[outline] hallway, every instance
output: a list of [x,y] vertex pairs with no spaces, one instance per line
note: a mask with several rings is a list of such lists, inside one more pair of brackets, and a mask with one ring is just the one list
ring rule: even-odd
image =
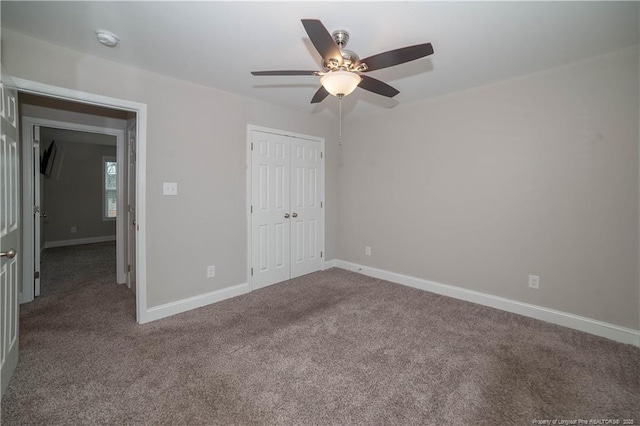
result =
[[[88,285],[101,285],[116,284],[116,242],[101,243],[51,248],[43,252],[41,262],[41,297],[33,302],[40,303],[42,299],[55,298],[47,303],[53,303],[69,291],[77,291]],[[30,305],[24,305],[22,309],[27,307]]]

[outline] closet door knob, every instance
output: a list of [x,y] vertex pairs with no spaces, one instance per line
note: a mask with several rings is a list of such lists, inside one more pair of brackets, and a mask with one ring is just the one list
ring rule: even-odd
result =
[[292,213],[292,217],[296,218],[298,216],[297,213],[293,212],[295,213]]
[[288,219],[290,217],[289,213],[285,213],[284,216],[284,218]]

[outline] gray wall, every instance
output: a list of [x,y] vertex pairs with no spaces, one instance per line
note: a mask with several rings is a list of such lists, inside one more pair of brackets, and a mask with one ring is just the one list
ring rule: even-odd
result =
[[[247,282],[246,165],[246,125],[253,124],[326,138],[326,258],[335,257],[335,233],[337,217],[336,121],[271,105],[94,57],[2,29],[2,63],[13,76],[97,94],[145,103],[148,107],[146,195],[148,307],[151,307]],[[167,197],[162,195],[162,182],[178,182],[179,196]],[[206,279],[206,265],[216,264],[216,278]]]
[[[357,263],[564,311],[639,330],[638,217],[639,68],[637,47],[568,66],[411,105],[404,105],[376,116],[347,123],[340,175],[338,258]],[[528,273],[541,276],[540,290],[528,289]],[[372,256],[364,256],[364,245],[372,246]]]
[[[571,66],[385,111],[373,118],[345,121],[345,145],[338,151],[335,120],[293,111],[103,60],[12,32],[2,30],[2,63],[17,77],[148,104],[147,208],[148,303],[153,306],[246,282],[246,124],[252,124],[326,137],[327,207],[326,258],[338,258],[565,311],[639,329],[638,222],[638,50],[613,54]],[[178,197],[162,197],[161,188],[164,181],[178,181]],[[537,292],[526,287],[527,274],[541,275],[541,288]],[[206,264],[216,264],[216,279],[205,279]],[[373,246],[373,256],[364,257],[364,244]]]
[[[116,220],[103,220],[103,203],[102,198],[103,172],[102,157],[116,157],[116,146],[111,146],[69,142],[62,140],[56,139],[57,152],[52,175],[44,179],[43,193],[44,197],[44,206],[47,217],[44,221],[45,243],[67,240],[111,236],[116,237]],[[48,147],[52,137],[42,136],[43,145]],[[77,233],[71,233],[71,227],[77,227]],[[115,137],[111,137],[115,145]]]

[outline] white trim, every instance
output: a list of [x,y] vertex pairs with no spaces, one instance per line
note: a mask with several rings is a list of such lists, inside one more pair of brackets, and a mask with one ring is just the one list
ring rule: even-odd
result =
[[136,284],[137,320],[139,324],[144,322],[143,316],[146,312],[147,306],[147,275],[146,252],[146,159],[147,108],[145,104],[139,104],[143,106],[137,110],[136,121],[136,212],[135,217],[138,234],[136,238]]
[[110,236],[92,237],[79,239],[61,240],[55,241],[45,242],[43,249],[49,248],[60,247],[89,244],[98,243],[103,242],[116,241],[116,235]]
[[137,261],[136,272],[136,318],[139,323],[143,322],[147,304],[146,267],[146,144],[147,122],[147,108],[146,104],[73,90],[18,78],[13,78],[19,91],[32,94],[41,95],[99,106],[128,110],[136,113],[137,137],[136,189],[136,221],[138,228],[138,238],[136,238],[136,257]]
[[257,128],[252,125],[248,125],[247,128],[246,162],[246,205],[245,209],[246,213],[247,235],[247,281],[251,292],[254,290],[251,270],[252,268],[252,235],[251,228],[252,224],[251,219],[252,189],[252,152],[251,148],[252,138],[252,131]]
[[620,342],[640,347],[640,331],[565,312],[513,300],[480,292],[418,278],[340,260],[335,260],[335,265],[340,268],[430,292],[494,308],[578,330]]
[[250,145],[251,141],[250,135],[252,131],[258,131],[266,133],[270,133],[283,136],[292,137],[320,142],[325,142],[325,139],[321,137],[307,135],[305,134],[297,133],[284,130],[275,129],[259,126],[249,124],[248,126],[247,124],[248,141]]
[[252,254],[252,225],[251,220],[252,184],[252,158],[251,147],[253,131],[257,131],[308,140],[321,143],[322,159],[321,164],[322,182],[321,195],[323,206],[321,210],[322,228],[320,246],[324,256],[326,256],[325,242],[326,222],[326,198],[325,194],[326,180],[325,168],[326,158],[326,146],[324,138],[287,131],[247,124],[246,167],[246,211],[247,235],[247,271],[248,283],[251,291],[255,290],[253,286],[251,270]]
[[168,317],[205,306],[248,293],[250,290],[248,283],[243,283],[211,292],[173,302],[168,303],[150,308],[146,312],[144,319],[141,323],[149,322]]
[[[127,265],[126,272],[126,286],[131,289],[131,283],[133,280],[135,285],[135,276],[132,280],[131,265],[135,266],[133,274],[135,274],[136,259],[135,258],[135,228],[132,232],[133,219],[130,216],[131,205],[129,204],[131,196],[130,191],[133,192],[133,200],[135,204],[135,187],[131,190],[131,176],[132,158],[131,153],[134,152],[136,147],[131,148],[131,133],[136,131],[136,119],[127,119],[126,136],[126,163],[123,167],[125,180],[125,196],[126,200],[125,205],[125,220],[126,224],[124,228],[126,240],[125,245],[125,261]],[[134,239],[134,246],[132,251],[131,244],[131,239]],[[135,157],[134,155],[133,166],[135,172]],[[134,253],[133,260],[130,252]]]
[[337,262],[339,262],[335,259],[330,260],[324,262],[323,270],[326,270],[335,267],[337,267]]

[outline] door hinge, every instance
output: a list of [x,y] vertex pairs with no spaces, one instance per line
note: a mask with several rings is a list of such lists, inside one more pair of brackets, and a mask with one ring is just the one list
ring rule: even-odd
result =
[[253,207],[251,204],[250,208],[251,206],[251,214],[253,211]]
[[131,265],[128,265],[127,270],[127,272],[131,272]]
[[323,158],[323,152],[319,153],[321,154],[321,158]]
[[320,257],[322,258],[323,257],[323,253],[321,250]]
[[40,273],[39,271],[35,271],[34,274],[34,279],[39,279],[40,277]]
[[253,151],[254,147],[253,141],[251,144],[251,151]]
[[251,268],[251,275],[253,276],[254,275],[253,268]]
[[322,200],[320,203],[320,207],[323,208],[323,203]]

